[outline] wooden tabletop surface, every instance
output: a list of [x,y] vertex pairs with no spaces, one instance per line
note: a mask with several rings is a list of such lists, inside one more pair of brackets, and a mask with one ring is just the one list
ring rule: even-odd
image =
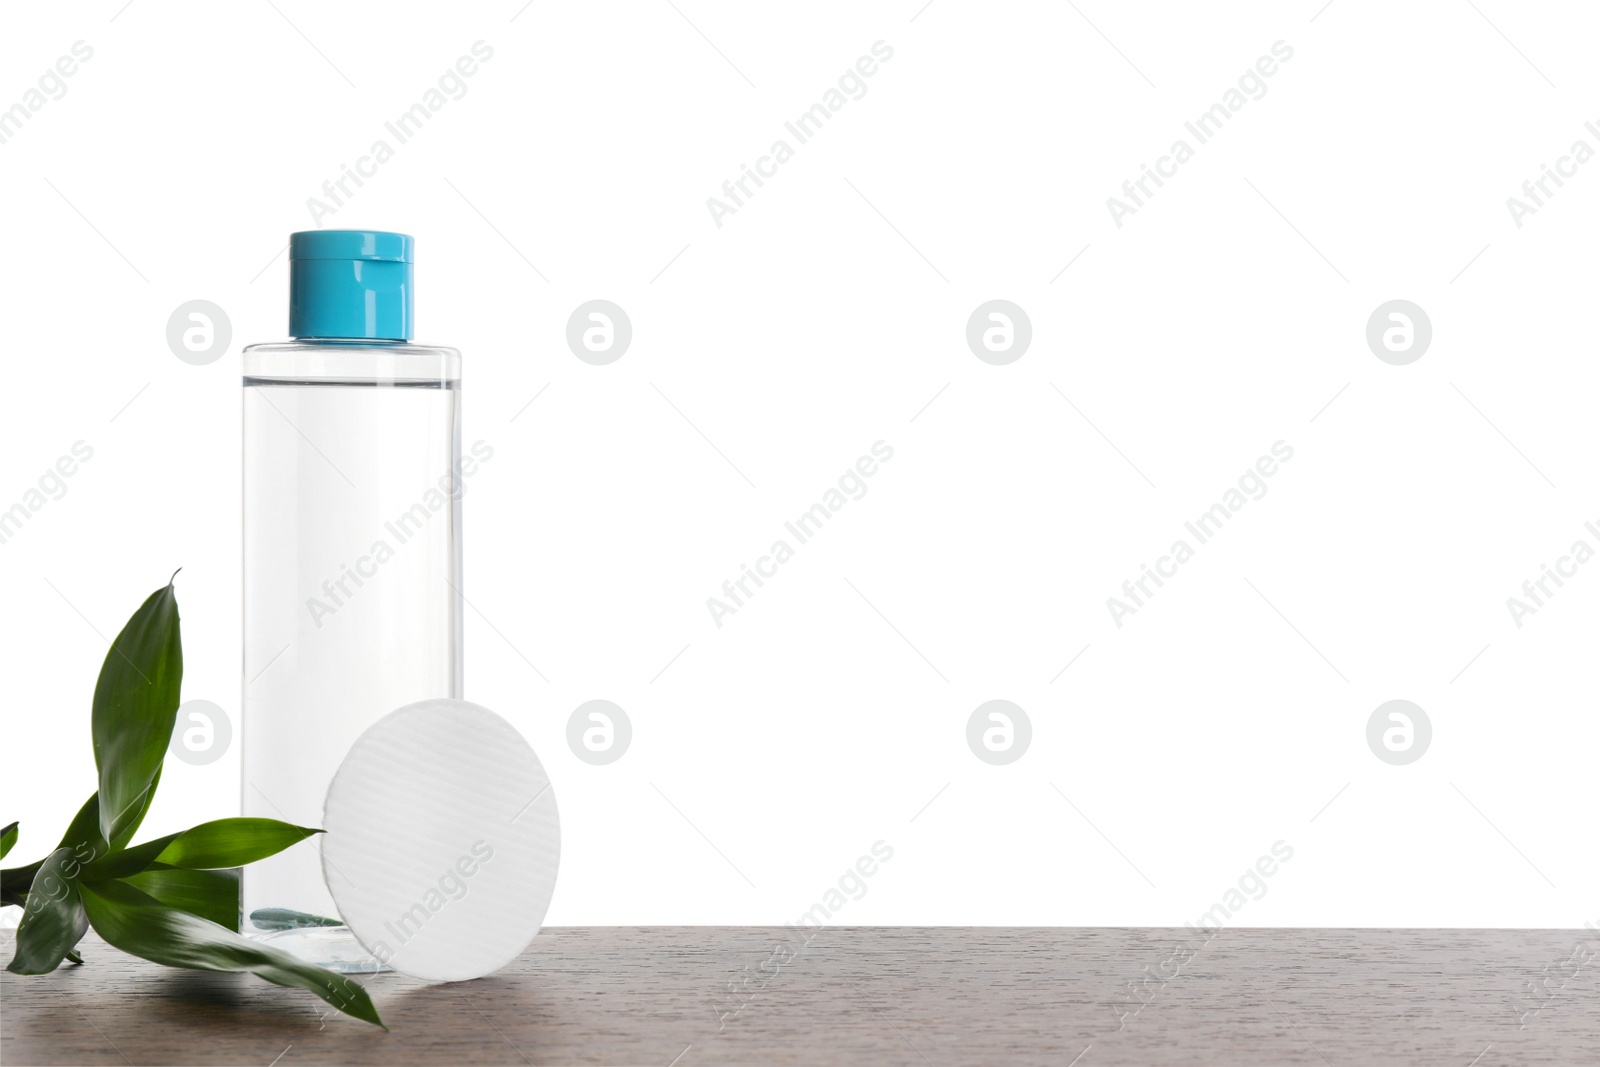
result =
[[[39,977],[2,976],[0,1059],[4,1064],[387,1064],[821,1064],[1042,1064],[1096,1067],[1112,1064],[1435,1065],[1600,1064],[1600,939],[1593,931],[1228,929],[1207,940],[1187,930],[1098,928],[827,928],[805,940],[789,930],[753,927],[547,928],[513,967],[469,984],[432,985],[390,974],[365,979],[390,1033],[329,1012],[314,996],[247,977],[171,970],[113,951],[90,934],[81,947],[86,963]],[[0,940],[9,959],[13,932]]]

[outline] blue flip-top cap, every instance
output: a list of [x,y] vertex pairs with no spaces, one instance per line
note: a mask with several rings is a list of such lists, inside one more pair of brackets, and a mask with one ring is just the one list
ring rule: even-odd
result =
[[413,337],[413,237],[401,233],[354,230],[318,230],[290,234],[290,336],[297,338],[407,340]]

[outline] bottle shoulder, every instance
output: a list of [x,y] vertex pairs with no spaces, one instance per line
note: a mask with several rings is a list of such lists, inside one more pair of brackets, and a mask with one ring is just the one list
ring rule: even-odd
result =
[[404,342],[294,340],[248,345],[241,352],[245,380],[415,382],[457,382],[461,372],[461,353],[455,348]]
[[315,351],[414,353],[439,353],[460,356],[460,350],[453,347],[418,343],[409,341],[395,342],[364,340],[343,340],[296,339],[284,341],[264,342],[243,346],[242,353],[255,353],[273,351]]

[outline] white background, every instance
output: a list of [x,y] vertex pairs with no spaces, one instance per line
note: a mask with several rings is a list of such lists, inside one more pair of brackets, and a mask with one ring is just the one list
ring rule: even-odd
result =
[[[1279,839],[1295,854],[1232,921],[1244,925],[1576,925],[1599,919],[1594,785],[1600,562],[1591,563],[1517,629],[1505,602],[1600,520],[1595,317],[1600,160],[1589,163],[1519,229],[1505,203],[1600,120],[1593,5],[1349,0],[1227,4],[719,3],[344,5],[105,2],[8,7],[0,37],[0,106],[11,106],[79,39],[94,55],[0,150],[5,388],[0,507],[12,506],[80,439],[95,455],[0,551],[5,690],[0,820],[22,819],[21,862],[41,856],[94,785],[88,706],[107,637],[179,565],[188,698],[239,707],[239,346],[286,332],[286,234],[312,226],[312,198],[481,39],[494,56],[325,226],[393,228],[417,235],[418,337],[465,351],[465,438],[495,448],[466,495],[467,697],[509,716],[546,760],[560,800],[566,848],[551,923],[773,923],[796,919],[880,838],[895,854],[834,920],[847,923],[1178,924],[1199,918]],[[716,628],[704,604],[880,439],[895,457],[745,608]],[[1142,611],[1115,627],[1105,603],[1281,439],[1295,457]],[[1281,39],[1294,58],[1121,229],[1105,205]],[[715,225],[705,205],[881,39],[894,58],[736,214]],[[237,812],[238,751],[207,767],[169,762],[146,835]],[[583,764],[565,746],[567,715],[593,697],[617,701],[633,720],[633,747],[609,767]],[[981,363],[965,345],[967,316],[993,297],[1016,301],[1032,319],[1032,347],[1009,367]],[[1372,310],[1396,297],[1417,302],[1433,321],[1432,347],[1409,367],[1379,362],[1363,337]],[[612,366],[580,363],[563,341],[568,314],[593,297],[627,309],[635,340]],[[234,347],[209,367],[180,363],[163,337],[172,309],[200,297],[227,309]],[[993,697],[1027,709],[1034,740],[1018,763],[989,767],[966,748],[968,714]],[[1395,768],[1367,749],[1367,717],[1394,697],[1422,705],[1435,733],[1421,761]]]

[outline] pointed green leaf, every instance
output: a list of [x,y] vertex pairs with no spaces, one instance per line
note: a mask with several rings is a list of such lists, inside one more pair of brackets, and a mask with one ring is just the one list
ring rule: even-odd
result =
[[139,802],[122,822],[122,827],[109,846],[101,832],[101,818],[98,792],[92,794],[81,808],[63,835],[58,847],[73,848],[78,856],[89,862],[124,848],[142,823],[155,794],[160,776],[159,769],[155,778],[141,796]]
[[250,922],[257,930],[274,931],[313,927],[338,927],[346,925],[342,920],[283,908],[265,908],[253,910],[250,914]]
[[0,859],[7,855],[17,841],[19,822],[13,821],[0,831]]
[[146,893],[123,882],[113,881],[85,885],[81,892],[92,927],[112,946],[163,965],[200,970],[252,973],[276,984],[307,989],[346,1014],[377,1025],[383,1025],[364,987],[348,977],[305,962],[282,951],[254,942],[205,919],[167,907]]
[[215,868],[241,866],[277,853],[300,841],[324,832],[320,829],[303,827],[268,818],[234,817],[203,823],[179,834],[157,857],[158,862],[182,868]]
[[125,877],[156,864],[189,869],[209,869],[238,867],[272,855],[321,831],[266,818],[228,818],[204,823],[185,831],[152,840],[98,860],[87,867],[83,878],[90,880]]
[[[40,860],[22,867],[0,870],[0,894],[25,896],[44,861]],[[15,903],[15,901],[8,899],[4,903]]]
[[46,974],[55,970],[87,931],[88,922],[75,878],[80,866],[71,849],[61,848],[45,859],[34,880],[18,930],[14,956],[7,969],[13,973],[28,975]]
[[188,870],[158,864],[122,880],[168,906],[209,920],[238,933],[240,916],[239,897],[240,876],[238,870]]
[[[128,817],[122,820],[122,826],[110,841],[110,851],[115,852],[126,847],[142,823],[156,794],[161,777],[162,768],[158,767],[154,776],[140,798],[138,803]],[[98,792],[93,799],[98,810]]]
[[[85,802],[69,825],[56,849],[70,850],[75,858],[86,855],[89,860],[102,855],[107,851],[98,826],[98,805],[96,792]],[[0,871],[0,888],[8,892],[25,895],[30,889],[34,879],[45,861],[39,860],[25,866]]]
[[[109,848],[99,830],[98,793],[92,794],[75,816],[57,847],[70,849],[81,864],[86,864],[124,847],[142,822],[160,777],[160,773],[147,791],[133,818],[129,821]],[[26,866],[0,871],[0,896],[24,898],[44,861],[40,860]],[[19,900],[5,899],[4,903],[19,903]]]
[[80,808],[59,842],[57,848],[71,848],[80,855],[87,847],[97,857],[106,853],[105,838],[100,834],[98,792],[91,795]]
[[174,589],[170,583],[147,599],[114,640],[101,669],[93,700],[92,735],[99,776],[99,828],[104,840],[115,842],[147,806],[173,732],[181,685],[182,663],[179,614]]
[[39,860],[25,866],[0,870],[0,903],[22,906],[39,870],[43,866],[44,860]]

